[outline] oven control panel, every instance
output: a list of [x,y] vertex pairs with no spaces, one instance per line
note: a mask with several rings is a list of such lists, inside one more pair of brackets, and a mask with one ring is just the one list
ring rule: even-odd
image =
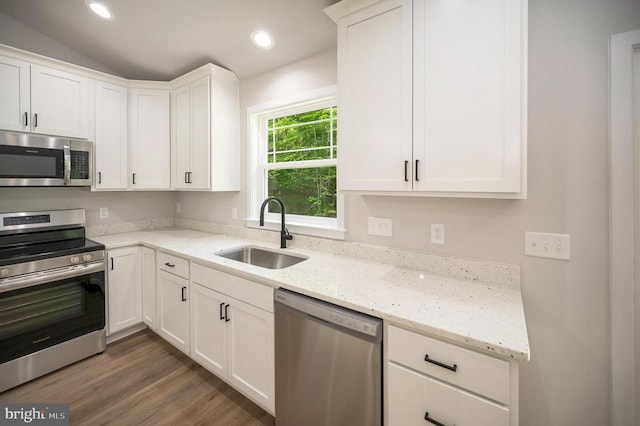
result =
[[57,257],[21,263],[0,267],[0,284],[6,281],[25,275],[40,275],[45,274],[51,270],[58,270],[65,267],[70,268],[82,268],[91,264],[100,263],[101,270],[104,270],[104,264],[105,254],[104,250],[97,250],[95,251],[82,253],[74,255]]

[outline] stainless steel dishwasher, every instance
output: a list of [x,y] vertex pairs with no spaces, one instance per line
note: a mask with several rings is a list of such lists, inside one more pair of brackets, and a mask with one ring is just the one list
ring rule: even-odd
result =
[[275,361],[276,425],[281,426],[366,426],[378,426],[382,424],[382,320],[279,288],[275,293]]

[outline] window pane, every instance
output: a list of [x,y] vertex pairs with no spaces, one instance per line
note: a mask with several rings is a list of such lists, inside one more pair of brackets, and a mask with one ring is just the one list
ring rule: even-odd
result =
[[[271,170],[267,172],[267,190],[268,196],[276,196],[282,199],[285,205],[286,213],[291,214],[310,216],[328,217],[336,218],[336,166],[327,167],[295,169],[287,169]],[[270,203],[269,212],[281,212],[277,203]]]
[[267,160],[270,163],[336,158],[331,156],[331,147],[336,145],[337,134],[336,129],[336,106],[308,112],[282,117],[268,121]]

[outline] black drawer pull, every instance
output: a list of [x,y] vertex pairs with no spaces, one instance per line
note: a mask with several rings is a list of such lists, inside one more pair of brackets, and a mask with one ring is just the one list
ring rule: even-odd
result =
[[229,316],[228,309],[230,305],[228,304],[226,304],[224,309],[225,311],[224,315],[225,319],[225,322],[229,322],[230,320]]
[[418,181],[419,181],[418,171],[419,169],[419,161],[417,158],[415,161],[415,180]]
[[28,126],[28,114],[26,111],[24,114],[24,125],[25,127]]
[[220,320],[224,320],[225,319],[225,315],[223,313],[223,308],[225,304],[223,301],[221,304],[220,302]]
[[457,363],[452,366],[448,365],[432,359],[430,359],[428,354],[426,354],[424,358],[424,362],[425,361],[438,366],[449,370],[455,372],[457,371]]
[[172,264],[168,262],[167,263],[166,261],[165,266],[172,268],[176,267],[175,266],[175,264]]
[[185,290],[186,292],[186,286],[183,286],[181,290],[182,302],[183,300],[183,302],[187,300],[186,297]]
[[406,160],[405,159],[404,166],[404,178],[405,182],[408,182],[408,163],[410,163]]
[[426,412],[425,415],[424,419],[430,423],[437,426],[446,426],[446,425],[434,419],[429,416],[429,412]]

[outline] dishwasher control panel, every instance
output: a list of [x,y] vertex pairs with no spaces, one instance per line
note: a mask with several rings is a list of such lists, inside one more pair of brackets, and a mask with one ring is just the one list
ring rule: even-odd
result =
[[278,289],[275,293],[275,301],[319,320],[354,331],[361,334],[380,339],[382,332],[382,320],[377,318],[323,301],[282,289]]

